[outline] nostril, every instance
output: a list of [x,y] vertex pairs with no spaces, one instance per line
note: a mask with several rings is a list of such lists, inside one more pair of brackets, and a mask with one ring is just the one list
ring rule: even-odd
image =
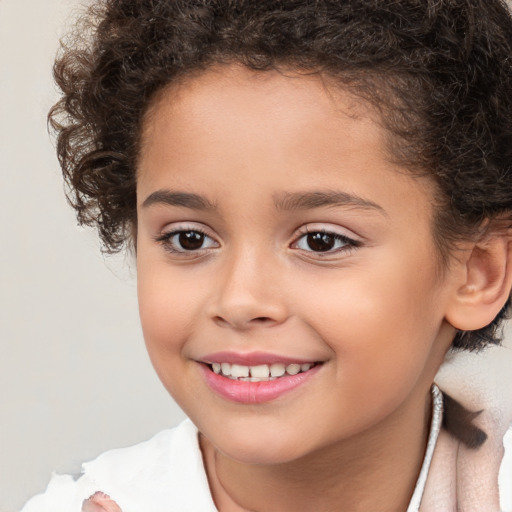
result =
[[266,325],[271,324],[275,322],[272,318],[265,316],[256,317],[247,319],[245,318],[238,318],[233,315],[233,318],[227,319],[222,316],[218,315],[213,318],[214,322],[221,326],[230,326],[238,328],[250,328],[250,326],[261,325]]
[[229,323],[228,321],[221,316],[215,316],[213,319],[215,322],[221,325],[228,325]]

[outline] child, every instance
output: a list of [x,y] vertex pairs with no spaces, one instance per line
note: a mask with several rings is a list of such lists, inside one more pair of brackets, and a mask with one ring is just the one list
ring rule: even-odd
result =
[[54,477],[46,493],[31,500],[23,512],[306,511],[499,511],[498,472],[503,454],[503,437],[509,425],[510,393],[490,412],[464,406],[441,391],[433,382],[448,350],[481,351],[486,345],[499,343],[499,326],[507,313],[512,280],[511,222],[512,198],[512,18],[501,0],[259,0],[104,0],[96,4],[54,66],[63,97],[50,114],[69,196],[81,223],[96,226],[108,252],[131,246],[136,254],[141,322],[149,354],[160,380],[192,420],[135,447],[108,452],[86,465],[81,478]]

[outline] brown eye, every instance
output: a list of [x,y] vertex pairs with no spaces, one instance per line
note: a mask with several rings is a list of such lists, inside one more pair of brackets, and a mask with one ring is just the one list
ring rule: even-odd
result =
[[205,250],[219,247],[219,244],[212,238],[200,230],[192,229],[178,229],[168,233],[164,233],[156,238],[156,241],[160,243],[164,248],[166,250],[172,253],[192,253],[194,252],[201,253]]
[[325,252],[333,249],[336,242],[336,238],[332,235],[328,233],[316,232],[318,233],[311,233],[306,236],[306,241],[307,245],[312,251],[319,252]]
[[192,251],[201,249],[204,243],[205,235],[202,233],[195,231],[182,231],[177,235],[178,240],[177,241],[180,247],[184,250],[188,251]]
[[339,233],[327,231],[312,231],[302,235],[293,245],[296,248],[309,253],[331,253],[333,254],[361,246],[360,242],[359,242]]

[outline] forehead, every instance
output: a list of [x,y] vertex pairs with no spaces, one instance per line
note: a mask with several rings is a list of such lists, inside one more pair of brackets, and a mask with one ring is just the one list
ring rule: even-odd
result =
[[270,150],[273,146],[275,131],[279,130],[280,136],[297,137],[304,126],[310,129],[304,136],[311,140],[313,130],[317,127],[322,128],[322,139],[329,132],[336,137],[336,128],[340,120],[350,119],[354,122],[345,124],[345,138],[358,135],[360,130],[378,140],[379,149],[385,150],[385,144],[381,144],[381,140],[388,135],[376,123],[378,116],[366,103],[337,86],[332,79],[319,74],[303,74],[293,71],[252,71],[240,65],[214,66],[206,71],[188,75],[160,91],[145,116],[142,133],[142,153],[150,151],[152,142],[165,130],[173,129],[184,135],[191,134],[196,138],[206,134],[213,139],[218,135],[218,142],[224,142],[223,135],[233,135],[230,129],[238,127],[237,138],[244,138],[248,147],[253,143],[266,143],[266,149]]
[[145,118],[138,173],[139,205],[146,195],[159,188],[175,188],[201,194],[207,189],[213,192],[223,181],[231,186],[241,185],[240,195],[272,194],[300,192],[304,189],[331,189],[341,187],[342,191],[366,197],[381,189],[388,189],[388,201],[400,201],[402,197],[391,182],[399,181],[414,194],[431,195],[430,185],[414,179],[388,157],[387,133],[380,125],[374,109],[322,76],[272,71],[254,72],[240,66],[223,66],[187,77],[160,92]]

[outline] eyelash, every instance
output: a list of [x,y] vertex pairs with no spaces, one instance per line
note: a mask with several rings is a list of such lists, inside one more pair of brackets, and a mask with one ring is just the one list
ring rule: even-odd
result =
[[[296,241],[291,245],[306,253],[314,254],[317,257],[327,257],[344,252],[349,252],[363,244],[359,241],[351,238],[345,235],[324,229],[313,229],[306,227],[300,234]],[[301,249],[297,247],[300,241],[311,235],[318,235],[330,237],[335,242],[342,242],[342,246],[333,250],[321,251],[317,251]]]
[[[297,239],[290,246],[305,253],[313,254],[318,257],[327,257],[331,255],[350,251],[362,245],[362,243],[347,236],[331,231],[324,229],[311,229],[307,227],[299,234]],[[218,248],[218,243],[203,230],[197,227],[189,228],[184,227],[167,232],[161,234],[155,237],[155,241],[163,245],[164,249],[172,254],[193,255],[199,256],[212,247],[201,247],[197,249],[177,249],[175,243],[171,241],[175,236],[187,233],[193,233],[203,237],[203,243],[207,238],[215,243]],[[330,237],[334,243],[340,242],[344,245],[333,250],[318,251],[302,249],[298,246],[300,241],[311,235],[320,235],[323,237]],[[320,240],[320,242],[325,242],[325,240]]]
[[215,242],[205,231],[200,228],[196,227],[191,228],[181,227],[183,228],[173,230],[169,232],[165,232],[159,235],[154,240],[162,245],[163,245],[164,249],[169,252],[174,254],[197,255],[201,253],[208,248],[201,248],[194,250],[180,249],[176,249],[176,247],[172,240],[175,236],[187,233],[195,233],[201,236],[205,239],[209,239]]

